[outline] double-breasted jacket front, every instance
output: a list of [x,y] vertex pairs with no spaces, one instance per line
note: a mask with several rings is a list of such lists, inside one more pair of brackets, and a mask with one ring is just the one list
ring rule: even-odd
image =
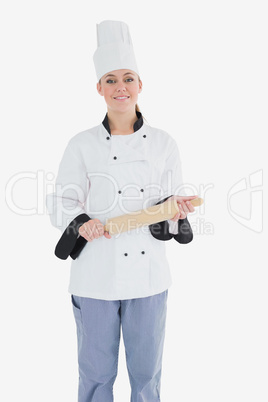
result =
[[[106,219],[140,210],[162,202],[172,195],[183,195],[180,159],[176,141],[166,132],[144,123],[141,113],[137,112],[137,120],[134,125],[134,133],[127,135],[111,135],[109,127],[107,113],[102,124],[77,134],[69,140],[60,163],[55,185],[55,192],[47,195],[47,206],[52,224],[61,230],[62,234],[55,251],[59,258],[65,259],[70,255],[72,259],[69,287],[69,292],[75,295],[108,300],[127,299],[150,296],[161,292],[168,288],[172,282],[165,246],[165,241],[173,238],[180,243],[186,243],[192,240],[192,232],[187,218],[177,223],[175,229],[172,221],[164,221],[158,224],[141,227],[114,235],[108,240],[104,235],[88,243],[78,232],[79,227],[87,220],[97,218],[102,224],[106,224]],[[183,223],[184,231],[179,229]]]

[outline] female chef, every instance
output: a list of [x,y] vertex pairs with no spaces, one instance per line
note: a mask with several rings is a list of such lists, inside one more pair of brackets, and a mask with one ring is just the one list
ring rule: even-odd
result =
[[[47,195],[47,204],[52,224],[61,230],[62,234],[55,250],[56,256],[62,259],[72,258],[69,289],[77,330],[79,377],[78,402],[113,402],[113,385],[117,375],[118,357],[121,325],[123,335],[127,366],[131,388],[131,402],[160,402],[160,386],[168,290],[171,284],[171,276],[165,252],[165,241],[173,239],[179,243],[188,243],[194,237],[186,215],[195,210],[189,201],[197,196],[185,196],[183,192],[179,154],[176,142],[167,132],[145,124],[137,105],[138,95],[143,89],[136,62],[128,26],[121,21],[104,21],[97,25],[97,49],[93,57],[98,81],[97,90],[106,102],[107,112],[102,123],[97,126],[77,134],[69,140],[59,167],[55,193]],[[172,219],[120,233],[112,236],[104,230],[105,219],[133,212],[161,203],[170,197],[176,198],[181,210]]]

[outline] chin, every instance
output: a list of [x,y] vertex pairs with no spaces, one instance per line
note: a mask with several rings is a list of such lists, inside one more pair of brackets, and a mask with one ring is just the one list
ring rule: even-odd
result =
[[116,107],[115,108],[113,104],[113,107],[111,109],[115,111],[122,112],[127,112],[127,111],[135,109],[135,104],[129,104],[127,105],[121,104],[115,106],[118,106]]

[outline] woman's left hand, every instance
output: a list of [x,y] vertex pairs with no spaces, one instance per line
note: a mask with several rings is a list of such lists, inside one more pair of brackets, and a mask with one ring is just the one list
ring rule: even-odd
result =
[[176,199],[180,212],[177,213],[171,220],[175,222],[176,222],[180,219],[184,219],[186,218],[188,213],[194,212],[194,207],[191,203],[190,201],[198,197],[198,195],[192,196],[176,196],[176,195],[171,197],[167,200]]

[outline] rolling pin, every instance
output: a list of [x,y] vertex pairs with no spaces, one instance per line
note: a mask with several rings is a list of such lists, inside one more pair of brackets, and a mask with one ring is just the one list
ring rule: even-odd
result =
[[[113,235],[130,230],[149,225],[173,218],[179,210],[178,204],[175,199],[169,200],[170,199],[160,204],[152,206],[146,209],[144,209],[130,213],[107,219],[103,229],[108,232],[111,235]],[[190,201],[194,208],[203,204],[203,198],[195,198]]]

